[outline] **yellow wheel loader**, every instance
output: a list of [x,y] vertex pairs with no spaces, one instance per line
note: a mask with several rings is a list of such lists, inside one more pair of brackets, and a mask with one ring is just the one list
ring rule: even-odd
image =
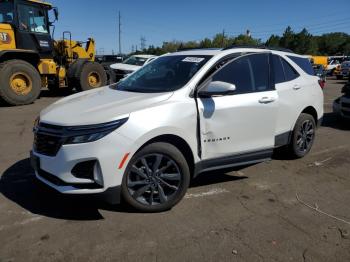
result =
[[54,25],[49,20],[49,12],[53,12],[55,19],[54,23],[58,18],[58,10],[49,3],[36,0],[0,0],[0,98],[9,104],[14,105],[20,105],[29,104],[36,100],[40,94],[41,87],[47,87],[51,90],[56,91],[62,88],[70,88],[75,87],[78,91],[82,91],[100,87],[107,84],[107,75],[102,65],[95,63],[95,41],[90,37],[86,43],[72,40],[70,32],[64,32],[61,40],[56,41],[51,37],[50,28]]

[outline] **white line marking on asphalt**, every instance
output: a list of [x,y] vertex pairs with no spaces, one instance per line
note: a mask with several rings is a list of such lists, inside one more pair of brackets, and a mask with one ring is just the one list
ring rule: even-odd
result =
[[184,198],[188,199],[193,198],[203,197],[215,195],[224,193],[228,193],[231,192],[227,190],[222,188],[213,188],[206,192],[197,193],[189,194],[191,193],[186,194]]
[[332,159],[332,157],[330,157],[326,159],[321,161],[316,161],[312,164],[310,164],[310,166],[314,166],[312,165],[317,166],[321,166],[326,162]]
[[11,228],[17,226],[21,226],[29,224],[35,222],[39,221],[44,218],[41,216],[37,216],[27,219],[24,220],[19,222],[15,222],[14,224],[10,225],[1,225],[0,227],[0,231],[7,230],[5,229]]
[[35,216],[37,217],[34,217],[24,220],[19,223],[20,225],[24,225],[34,222],[41,220],[43,217],[39,216]]

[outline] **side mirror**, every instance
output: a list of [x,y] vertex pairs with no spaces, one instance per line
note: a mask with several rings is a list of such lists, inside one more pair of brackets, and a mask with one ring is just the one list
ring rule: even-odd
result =
[[53,10],[56,22],[58,19],[59,15],[58,8],[56,7],[54,7]]
[[200,97],[206,98],[215,96],[219,96],[232,95],[235,93],[236,87],[235,85],[230,83],[219,81],[213,81],[199,90],[198,95]]

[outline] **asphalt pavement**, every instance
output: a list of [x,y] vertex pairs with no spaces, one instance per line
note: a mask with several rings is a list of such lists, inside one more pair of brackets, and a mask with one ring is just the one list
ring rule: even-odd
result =
[[112,206],[90,197],[79,197],[63,196],[37,183],[28,158],[33,138],[32,131],[33,121],[42,109],[59,98],[44,90],[40,99],[31,105],[16,107],[0,107],[0,261],[173,261],[350,261],[350,123],[342,122],[332,111],[332,101],[340,95],[340,90],[346,81],[328,80],[325,89],[325,115],[323,124],[318,130],[314,147],[307,157],[297,160],[290,160],[278,155],[271,161],[247,167],[231,172],[219,171],[205,174],[194,180],[184,199],[170,211],[153,214],[138,213],[123,205]]

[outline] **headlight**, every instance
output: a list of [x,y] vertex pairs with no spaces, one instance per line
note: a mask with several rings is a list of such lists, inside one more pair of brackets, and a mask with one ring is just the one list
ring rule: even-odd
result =
[[86,143],[95,141],[100,139],[107,135],[121,126],[129,119],[127,118],[126,118],[118,120],[102,124],[82,126],[78,126],[70,127],[65,128],[65,132],[67,137],[65,140],[64,144],[69,144]]

